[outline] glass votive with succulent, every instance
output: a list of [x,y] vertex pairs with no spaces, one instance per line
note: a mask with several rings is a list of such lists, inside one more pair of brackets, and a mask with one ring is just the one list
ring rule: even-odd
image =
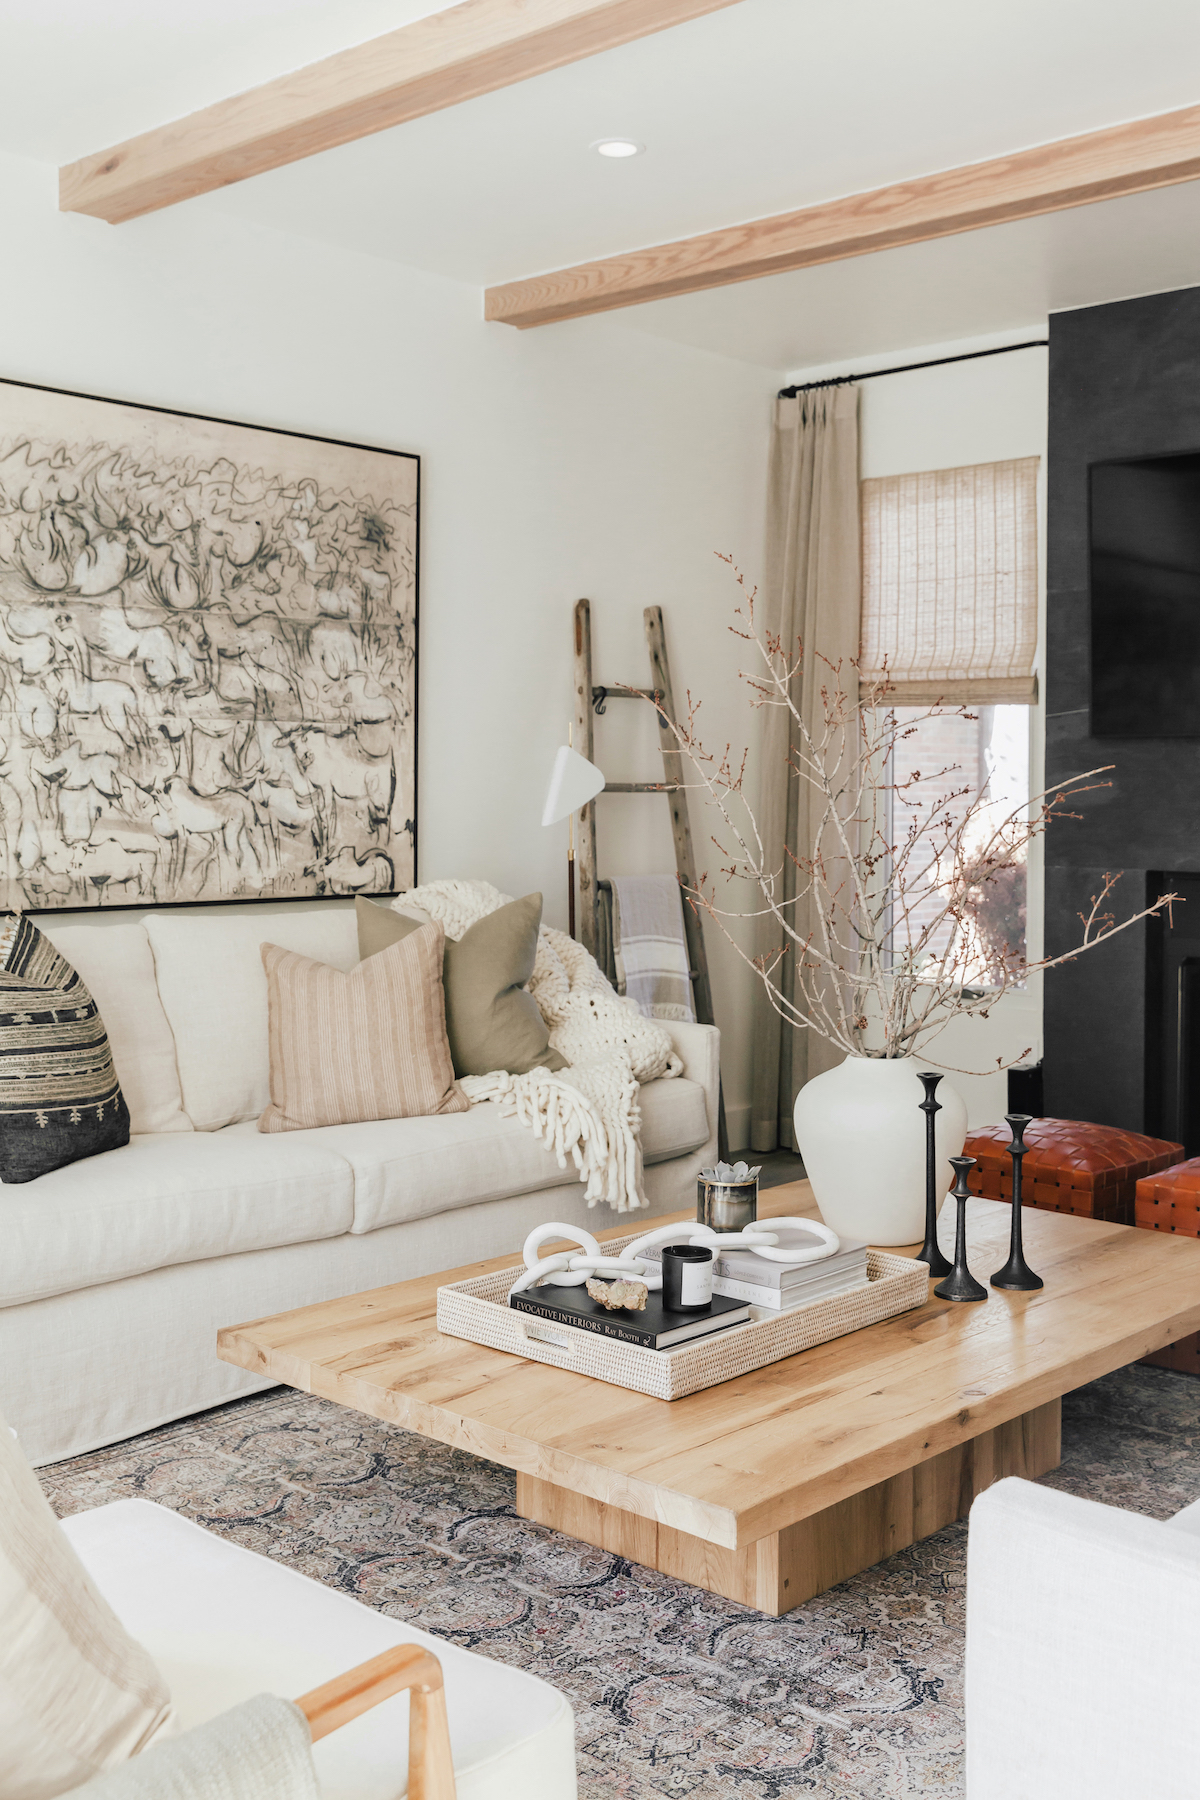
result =
[[757,1220],[758,1179],[762,1165],[750,1167],[743,1160],[733,1164],[719,1161],[714,1167],[700,1171],[697,1187],[697,1222],[720,1232],[738,1232]]

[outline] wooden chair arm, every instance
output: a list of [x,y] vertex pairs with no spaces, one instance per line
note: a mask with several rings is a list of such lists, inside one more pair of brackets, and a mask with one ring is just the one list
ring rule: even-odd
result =
[[410,1689],[408,1800],[455,1800],[455,1785],[441,1666],[437,1656],[417,1644],[398,1645],[297,1699],[296,1704],[306,1716],[314,1743],[402,1690]]

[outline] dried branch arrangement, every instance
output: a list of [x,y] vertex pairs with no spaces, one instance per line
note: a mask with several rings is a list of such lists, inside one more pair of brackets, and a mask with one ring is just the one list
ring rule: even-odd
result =
[[[696,704],[689,691],[687,719],[668,723],[697,777],[688,790],[701,792],[718,817],[713,839],[724,878],[754,890],[750,907],[719,905],[715,884],[705,875],[687,897],[710,918],[761,983],[772,1005],[788,1024],[814,1031],[850,1055],[897,1058],[923,1052],[955,1016],[986,1015],[1000,996],[1035,972],[1059,967],[1173,903],[1173,893],[1119,921],[1108,905],[1120,874],[1108,875],[1081,921],[1079,940],[1069,952],[1027,962],[1012,920],[1014,884],[1031,844],[1057,819],[1080,817],[1071,807],[1086,793],[1106,786],[1110,766],[1087,771],[1009,811],[957,778],[954,766],[896,776],[897,746],[926,719],[969,710],[934,706],[899,719],[887,681],[860,688],[857,670],[822,660],[815,716],[806,720],[792,696],[804,665],[804,645],[787,645],[761,626],[754,593],[727,556],[742,591],[730,630],[749,647],[751,667],[741,670],[753,707],[783,709],[791,716],[787,780],[800,785],[794,816],[805,822],[780,861],[768,853],[754,809],[745,792],[747,754],[711,753],[699,738]],[[732,924],[750,919],[776,941],[757,955],[740,944]]]

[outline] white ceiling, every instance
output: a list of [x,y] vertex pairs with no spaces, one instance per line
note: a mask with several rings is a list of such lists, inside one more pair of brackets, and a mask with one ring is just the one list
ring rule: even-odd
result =
[[421,0],[0,0],[0,149],[59,163],[77,158],[420,17],[446,8]]
[[[936,0],[741,0],[738,6],[187,204],[482,285],[779,211],[1200,100],[1200,4],[1182,0],[1009,0],[1005,7]],[[625,324],[778,369],[1025,326],[1057,308],[1200,281],[1200,184],[630,310]],[[435,9],[424,0],[192,0],[0,0],[0,149],[55,162],[68,160]],[[594,138],[620,133],[647,143],[646,156],[608,162],[587,148]]]
[[643,331],[777,370],[822,372],[883,354],[889,361],[912,348],[977,337],[1043,335],[1050,312],[1200,284],[1200,182],[698,294],[644,305],[623,316]]

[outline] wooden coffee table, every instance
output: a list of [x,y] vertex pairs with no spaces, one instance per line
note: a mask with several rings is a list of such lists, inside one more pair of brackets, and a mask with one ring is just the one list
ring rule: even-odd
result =
[[[1061,1395],[1200,1328],[1200,1242],[1066,1215],[1026,1210],[1024,1226],[1027,1257],[1047,1285],[1031,1295],[990,1291],[986,1304],[937,1301],[672,1404],[436,1332],[437,1286],[508,1266],[520,1258],[505,1257],[228,1328],[218,1334],[218,1354],[230,1363],[458,1447],[516,1470],[519,1514],[775,1616],[966,1514],[975,1495],[1005,1474],[1037,1477],[1059,1463]],[[1011,1209],[1004,1203],[974,1199],[968,1212],[971,1267],[983,1281],[1006,1259]],[[807,1182],[766,1191],[759,1216],[815,1212]]]

